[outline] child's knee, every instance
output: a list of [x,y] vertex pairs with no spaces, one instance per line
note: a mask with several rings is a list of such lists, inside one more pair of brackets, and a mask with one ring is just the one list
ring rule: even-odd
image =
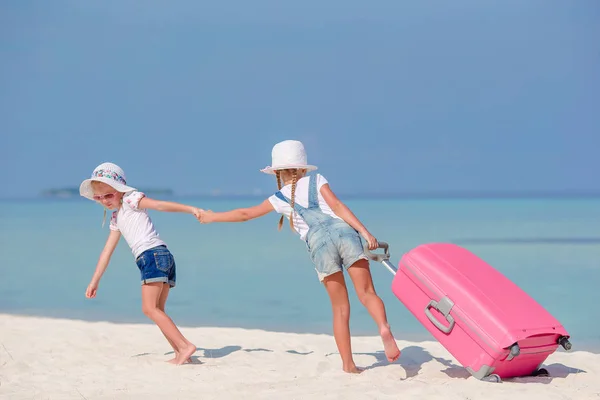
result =
[[357,290],[357,297],[358,297],[361,304],[365,305],[372,299],[379,299],[375,291],[372,287],[368,288],[364,288],[364,290]]
[[151,319],[152,319],[156,312],[159,311],[158,307],[155,305],[142,305],[142,311],[144,314],[145,315]]

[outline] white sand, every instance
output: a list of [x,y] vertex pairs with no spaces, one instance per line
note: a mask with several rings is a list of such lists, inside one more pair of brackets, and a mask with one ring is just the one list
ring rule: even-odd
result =
[[600,399],[600,355],[577,351],[570,353],[558,352],[550,356],[545,365],[553,377],[521,378],[499,384],[479,381],[473,378],[436,342],[398,342],[404,353],[394,365],[386,363],[379,337],[353,337],[353,349],[357,365],[368,368],[361,375],[343,374],[333,338],[329,335],[291,334],[232,328],[181,328],[185,335],[199,347],[194,364],[175,366],[162,362],[170,358],[169,347],[156,326],[141,324],[121,324],[0,315],[0,399],[26,399],[278,399],[438,399],[442,400],[463,399],[511,400],[522,399]]

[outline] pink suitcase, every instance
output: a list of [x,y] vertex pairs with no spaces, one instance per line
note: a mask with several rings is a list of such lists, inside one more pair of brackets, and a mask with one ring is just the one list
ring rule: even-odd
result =
[[389,261],[389,246],[385,243],[379,243],[385,251],[384,255],[367,252],[372,259],[383,263],[395,276],[392,283],[392,291],[431,334],[477,379],[500,382],[502,378],[549,374],[541,365],[561,344],[567,351],[571,349],[570,336],[561,324],[545,309],[512,281],[471,252],[454,244],[436,243],[420,245],[403,255],[397,270]]

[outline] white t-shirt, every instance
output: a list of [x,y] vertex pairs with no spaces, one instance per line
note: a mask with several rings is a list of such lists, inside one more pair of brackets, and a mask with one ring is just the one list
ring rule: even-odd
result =
[[122,204],[118,211],[113,211],[109,226],[111,230],[120,231],[131,249],[135,258],[145,251],[151,248],[162,245],[166,245],[159,237],[149,216],[147,210],[138,208],[139,202],[146,195],[142,192],[137,191],[133,191],[124,195]]
[[[295,203],[303,207],[308,207],[309,175],[297,180],[295,194]],[[321,175],[317,173],[313,179],[317,178],[317,184],[318,202],[322,212],[335,218],[342,219],[334,213],[323,198],[320,192],[321,187],[329,182]],[[289,219],[292,209],[288,203],[280,199],[276,195],[272,195],[268,199],[277,213],[283,214]],[[300,239],[305,240],[309,227],[296,211],[293,220],[295,230],[299,233]],[[280,191],[286,198],[291,199],[291,184],[287,184]]]

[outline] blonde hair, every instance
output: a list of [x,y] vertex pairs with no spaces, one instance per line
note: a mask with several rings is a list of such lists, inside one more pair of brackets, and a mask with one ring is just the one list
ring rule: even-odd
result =
[[[286,170],[279,170],[275,171],[277,182],[278,189],[281,190],[282,188],[282,176],[281,178],[282,172],[291,173],[292,177],[291,190],[291,194],[290,205],[292,210],[289,218],[290,222],[290,227],[293,231],[294,229],[293,217],[295,213],[294,205],[295,207],[295,196],[296,186],[298,178],[298,174],[299,170],[297,169],[288,169]],[[278,223],[278,230],[281,230],[282,228],[284,216],[282,215]]]

